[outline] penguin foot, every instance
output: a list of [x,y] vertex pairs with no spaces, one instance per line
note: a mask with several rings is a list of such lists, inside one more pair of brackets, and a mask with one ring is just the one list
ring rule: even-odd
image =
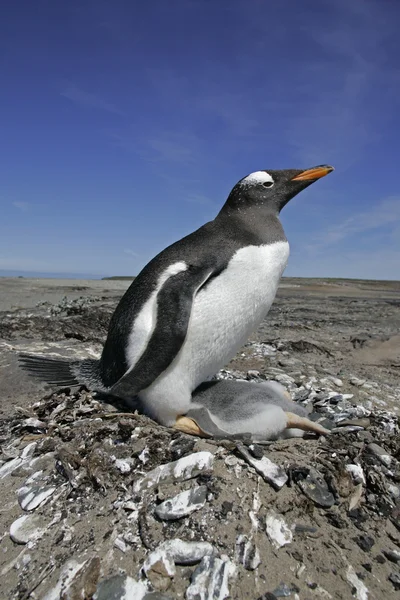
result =
[[285,412],[287,419],[287,423],[286,428],[289,429],[294,428],[299,429],[305,431],[312,432],[316,433],[320,435],[325,435],[330,434],[330,431],[327,429],[305,417],[302,417],[296,414],[289,412]]
[[202,437],[209,437],[198,425],[194,420],[188,417],[184,416],[178,416],[174,425],[173,424],[173,428],[186,433],[197,436]]

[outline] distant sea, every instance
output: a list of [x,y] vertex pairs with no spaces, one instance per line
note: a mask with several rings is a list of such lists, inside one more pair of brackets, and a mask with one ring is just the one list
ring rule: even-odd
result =
[[0,270],[0,277],[19,277],[34,278],[69,279],[88,279],[99,280],[109,275],[105,274],[102,275],[90,273],[56,273],[58,272],[50,273],[38,272],[22,271],[4,270]]

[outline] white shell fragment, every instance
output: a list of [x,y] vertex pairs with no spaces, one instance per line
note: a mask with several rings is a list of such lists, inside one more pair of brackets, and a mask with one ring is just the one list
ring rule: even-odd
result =
[[25,511],[33,511],[41,505],[48,501],[53,494],[56,490],[56,487],[52,486],[28,485],[20,488],[17,493],[19,505]]
[[266,519],[266,528],[267,534],[270,540],[275,547],[275,548],[279,548],[283,546],[292,542],[293,536],[292,532],[289,528],[284,519],[282,515],[278,514],[271,510]]
[[186,592],[186,600],[223,600],[229,596],[228,580],[236,573],[236,568],[234,564],[228,560],[223,560],[219,558],[211,557],[205,557],[201,562],[194,572],[191,579],[191,583]]
[[351,586],[355,588],[356,591],[355,596],[357,600],[368,600],[369,593],[368,589],[365,585],[358,577],[353,567],[349,565],[346,575],[346,577]]
[[236,541],[236,557],[239,563],[243,565],[246,570],[255,570],[259,565],[261,561],[260,557],[259,552],[256,546],[247,536],[243,535],[239,535]]
[[144,489],[149,489],[161,484],[173,481],[184,481],[195,477],[201,473],[211,472],[213,465],[213,461],[214,457],[212,453],[207,451],[203,451],[188,455],[176,461],[159,466],[146,474],[143,478],[136,482],[133,489],[135,493],[139,492]]
[[345,468],[347,472],[349,472],[350,473],[355,484],[360,484],[360,483],[364,485],[366,484],[365,476],[363,470],[361,466],[356,464],[347,464]]
[[20,457],[17,457],[5,463],[5,464],[0,467],[0,479],[2,479],[8,476],[9,475],[27,461],[22,460]]
[[167,520],[175,520],[187,516],[203,507],[206,503],[207,491],[207,486],[201,486],[183,492],[172,498],[165,501],[156,507],[155,512],[160,519]]
[[288,480],[288,476],[283,469],[264,456],[260,459],[253,458],[243,444],[237,444],[237,448],[249,464],[254,467],[259,474],[263,477],[263,479],[273,486],[277,490],[281,489],[285,485]]
[[177,538],[161,543],[158,549],[164,551],[171,557],[175,564],[182,565],[193,565],[201,561],[204,557],[213,555],[214,549],[211,543],[207,542],[189,542]]

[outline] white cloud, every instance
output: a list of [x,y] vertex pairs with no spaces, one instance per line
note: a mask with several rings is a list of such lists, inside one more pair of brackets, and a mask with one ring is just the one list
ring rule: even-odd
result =
[[18,209],[25,212],[25,211],[29,210],[30,206],[31,206],[30,203],[22,201],[16,201],[12,203],[13,206]]
[[124,254],[137,258],[140,255],[131,249],[127,248],[125,249],[124,250]]
[[62,96],[68,99],[78,105],[98,109],[122,116],[124,116],[124,113],[114,105],[105,101],[98,95],[87,92],[71,84],[66,87],[60,94]]
[[392,226],[397,229],[397,227],[400,223],[400,196],[392,196],[378,202],[377,204],[367,211],[358,213],[327,229],[318,236],[319,242],[324,245],[337,243],[346,238],[357,234],[361,234],[385,226]]

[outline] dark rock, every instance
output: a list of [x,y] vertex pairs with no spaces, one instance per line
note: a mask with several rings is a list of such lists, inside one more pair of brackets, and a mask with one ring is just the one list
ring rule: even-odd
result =
[[248,447],[250,452],[253,457],[257,459],[261,459],[264,455],[264,450],[262,446],[255,444],[253,444]]
[[396,590],[400,590],[400,573],[398,573],[392,572],[389,576],[388,578],[391,582]]
[[318,506],[328,508],[335,504],[335,499],[333,495],[329,490],[328,485],[321,473],[314,469],[295,468],[291,470],[291,476],[294,482],[297,484],[304,494]]
[[375,543],[375,540],[371,537],[367,535],[360,535],[353,538],[353,539],[361,549],[365,552],[369,552]]
[[375,558],[376,562],[378,562],[380,564],[384,564],[386,562],[384,557],[381,555],[377,555]]
[[187,437],[182,436],[172,441],[170,446],[171,452],[171,459],[176,460],[191,453],[192,452],[196,442],[195,440]]
[[361,566],[367,571],[370,573],[372,572],[372,565],[369,563],[363,563]]
[[399,563],[400,561],[400,552],[395,550],[382,550],[383,555],[391,562],[395,563]]

